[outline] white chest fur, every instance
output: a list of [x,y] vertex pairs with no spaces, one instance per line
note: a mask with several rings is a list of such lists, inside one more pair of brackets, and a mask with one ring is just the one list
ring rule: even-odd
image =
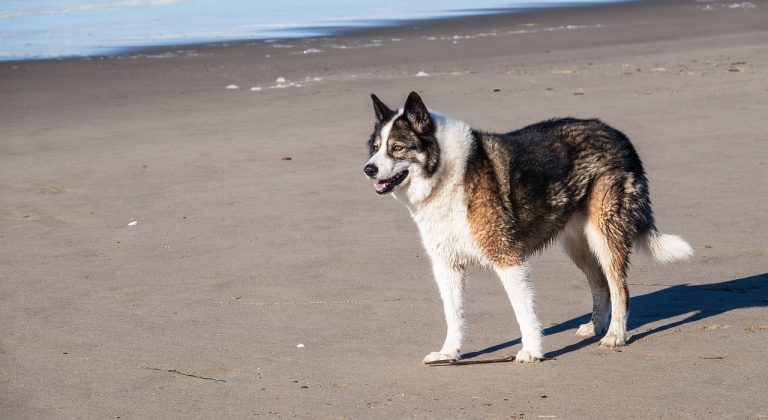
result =
[[418,227],[426,250],[433,259],[437,258],[450,264],[487,266],[488,262],[474,241],[468,223],[466,206],[464,201],[463,192],[457,187],[458,191],[448,192],[436,197],[427,204],[417,210],[410,212]]
[[403,201],[409,209],[412,217],[418,226],[424,246],[432,259],[438,259],[450,265],[460,265],[475,264],[485,266],[489,263],[477,246],[471,233],[467,217],[467,210],[463,187],[463,179],[467,156],[471,141],[470,127],[461,121],[449,119],[437,113],[430,113],[437,126],[437,136],[441,149],[440,164],[437,174],[430,178],[421,177],[420,171],[415,171],[408,185],[402,193],[396,193],[395,197]]

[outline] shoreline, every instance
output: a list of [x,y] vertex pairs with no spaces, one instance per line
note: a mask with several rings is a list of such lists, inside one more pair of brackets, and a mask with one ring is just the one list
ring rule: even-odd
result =
[[[268,41],[293,41],[309,39],[332,38],[341,38],[351,36],[378,34],[411,26],[445,26],[454,24],[463,25],[469,20],[495,16],[502,18],[514,14],[555,10],[566,11],[574,9],[598,7],[608,5],[644,1],[644,0],[615,0],[611,3],[594,3],[578,4],[560,3],[554,2],[548,5],[530,5],[526,7],[502,7],[482,9],[470,9],[455,11],[459,13],[464,12],[469,14],[450,16],[437,16],[424,18],[406,19],[360,20],[369,24],[351,22],[346,26],[338,26],[318,27],[308,26],[291,29],[286,31],[296,30],[306,34],[293,36],[267,36],[225,38],[207,41],[196,41],[161,44],[154,45],[114,47],[102,53],[86,54],[75,54],[66,56],[48,57],[3,58],[0,62],[46,61],[104,59],[141,54],[148,54],[157,55],[181,49],[189,49],[227,45],[234,45]],[[482,21],[474,22],[483,25]]]
[[[517,8],[497,8],[475,14],[407,20],[393,20],[372,26],[351,26],[332,28],[317,28],[318,31],[327,29],[327,34],[286,37],[250,38],[239,38],[225,39],[207,42],[185,42],[133,47],[116,47],[112,53],[55,57],[27,58],[0,60],[0,64],[11,63],[82,60],[99,60],[129,57],[139,55],[147,55],[158,56],[166,53],[182,50],[236,46],[275,42],[299,42],[311,40],[385,36],[398,34],[410,27],[418,27],[427,33],[455,27],[470,28],[481,28],[508,22],[511,18],[534,19],[549,15],[556,15],[585,10],[601,13],[615,6],[625,6],[638,3],[646,3],[641,7],[650,7],[663,0],[620,0],[610,3],[572,4],[564,3],[541,7]],[[634,8],[621,8],[625,12],[631,12]],[[302,29],[313,30],[312,26]]]

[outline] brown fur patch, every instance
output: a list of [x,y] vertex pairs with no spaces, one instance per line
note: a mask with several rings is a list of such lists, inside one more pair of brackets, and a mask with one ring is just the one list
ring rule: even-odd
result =
[[629,294],[626,279],[632,242],[631,231],[626,228],[629,224],[626,202],[629,191],[626,191],[627,182],[632,183],[627,177],[608,177],[604,176],[595,181],[588,199],[586,212],[588,223],[597,228],[605,236],[610,257],[610,267],[603,267],[610,286],[616,290],[620,305],[624,308],[628,307]]
[[485,168],[474,180],[474,185],[466,191],[470,194],[466,198],[468,206],[468,218],[470,229],[478,246],[497,268],[505,268],[520,265],[522,261],[522,255],[517,243],[512,239],[509,229],[511,223],[508,210],[503,207],[499,199],[499,191],[500,185],[490,168]]

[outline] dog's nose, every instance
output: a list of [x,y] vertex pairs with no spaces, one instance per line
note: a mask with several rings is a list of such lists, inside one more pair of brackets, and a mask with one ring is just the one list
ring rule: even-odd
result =
[[364,168],[364,172],[367,176],[372,177],[376,175],[378,171],[378,168],[373,164],[367,164]]

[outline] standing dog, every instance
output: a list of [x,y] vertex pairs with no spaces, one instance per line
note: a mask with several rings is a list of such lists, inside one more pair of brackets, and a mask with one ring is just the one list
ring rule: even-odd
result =
[[417,93],[411,92],[402,110],[393,111],[374,95],[375,127],[368,143],[370,158],[363,169],[379,195],[391,193],[407,206],[418,227],[432,266],[444,307],[448,333],[441,350],[427,355],[424,362],[459,358],[464,334],[463,310],[466,266],[477,265],[493,269],[499,277],[511,301],[522,334],[522,348],[515,357],[520,363],[544,359],[541,326],[534,308],[534,296],[526,260],[559,237],[569,256],[587,277],[593,297],[592,319],[578,328],[577,335],[585,337],[605,334],[599,344],[609,347],[626,345],[628,305],[627,273],[630,253],[634,245],[646,251],[660,262],[681,260],[692,256],[692,248],[680,237],[658,233],[654,223],[646,176],[636,151],[625,135],[598,120],[557,119],[541,122],[506,134],[494,134],[473,129],[464,123],[428,110]]

